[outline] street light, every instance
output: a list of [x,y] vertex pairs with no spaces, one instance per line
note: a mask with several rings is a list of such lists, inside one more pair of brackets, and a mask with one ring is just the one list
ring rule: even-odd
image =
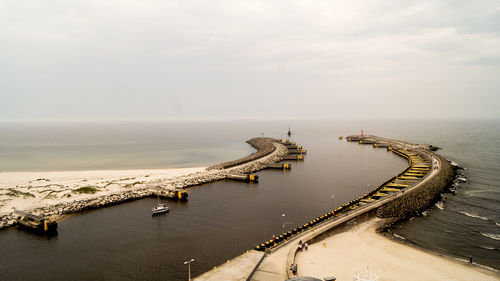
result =
[[332,201],[332,212],[334,209],[334,197],[336,196],[332,195],[331,197]]
[[191,281],[190,267],[190,263],[194,261],[194,259],[190,259],[189,261],[186,261],[184,262],[185,266],[187,263],[188,267],[188,281]]

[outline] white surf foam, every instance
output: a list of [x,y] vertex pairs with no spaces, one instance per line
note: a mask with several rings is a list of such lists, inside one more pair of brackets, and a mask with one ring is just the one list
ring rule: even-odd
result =
[[469,217],[476,218],[486,221],[490,220],[486,217],[478,215],[479,214],[464,212],[466,211],[461,211],[457,210],[457,212],[458,212]]
[[497,249],[494,247],[488,246],[484,246],[480,245],[479,247],[483,249],[489,250],[493,250],[493,251]]
[[479,233],[485,237],[496,240],[500,240],[500,234],[489,233],[485,233],[481,232]]
[[444,210],[444,205],[443,201],[439,201],[435,203],[435,205],[438,209],[443,210]]
[[400,238],[398,239],[406,240],[406,238],[404,238],[404,237],[397,234],[393,233],[395,237]]

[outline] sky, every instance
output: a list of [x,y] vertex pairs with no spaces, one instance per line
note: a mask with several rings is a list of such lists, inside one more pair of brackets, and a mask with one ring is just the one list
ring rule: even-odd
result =
[[0,0],[0,120],[149,120],[178,119],[327,119],[352,118],[500,118],[500,1],[404,0],[336,1],[210,0],[155,1],[145,0],[82,0],[76,1]]

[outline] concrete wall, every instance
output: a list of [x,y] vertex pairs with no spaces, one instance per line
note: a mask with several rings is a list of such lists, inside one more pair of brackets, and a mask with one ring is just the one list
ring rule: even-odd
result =
[[454,176],[454,170],[453,168],[446,159],[438,155],[435,155],[440,159],[442,166],[436,175],[417,188],[404,194],[402,197],[389,202],[378,208],[376,215],[380,218],[389,218],[402,219],[407,218],[416,214],[435,202],[451,183]]
[[248,143],[258,151],[247,156],[233,161],[230,161],[211,166],[207,168],[208,170],[219,169],[219,170],[233,167],[247,163],[257,159],[268,155],[275,151],[276,148],[273,143],[277,140],[269,138],[263,139],[261,138],[253,138],[247,141]]

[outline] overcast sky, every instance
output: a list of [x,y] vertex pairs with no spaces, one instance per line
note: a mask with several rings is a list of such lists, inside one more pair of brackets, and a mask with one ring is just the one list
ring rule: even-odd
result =
[[275,119],[352,118],[479,118],[500,118],[500,1],[396,0],[303,1],[239,0],[217,1],[82,0],[76,1],[0,0],[0,120],[107,119],[226,119],[271,118]]

